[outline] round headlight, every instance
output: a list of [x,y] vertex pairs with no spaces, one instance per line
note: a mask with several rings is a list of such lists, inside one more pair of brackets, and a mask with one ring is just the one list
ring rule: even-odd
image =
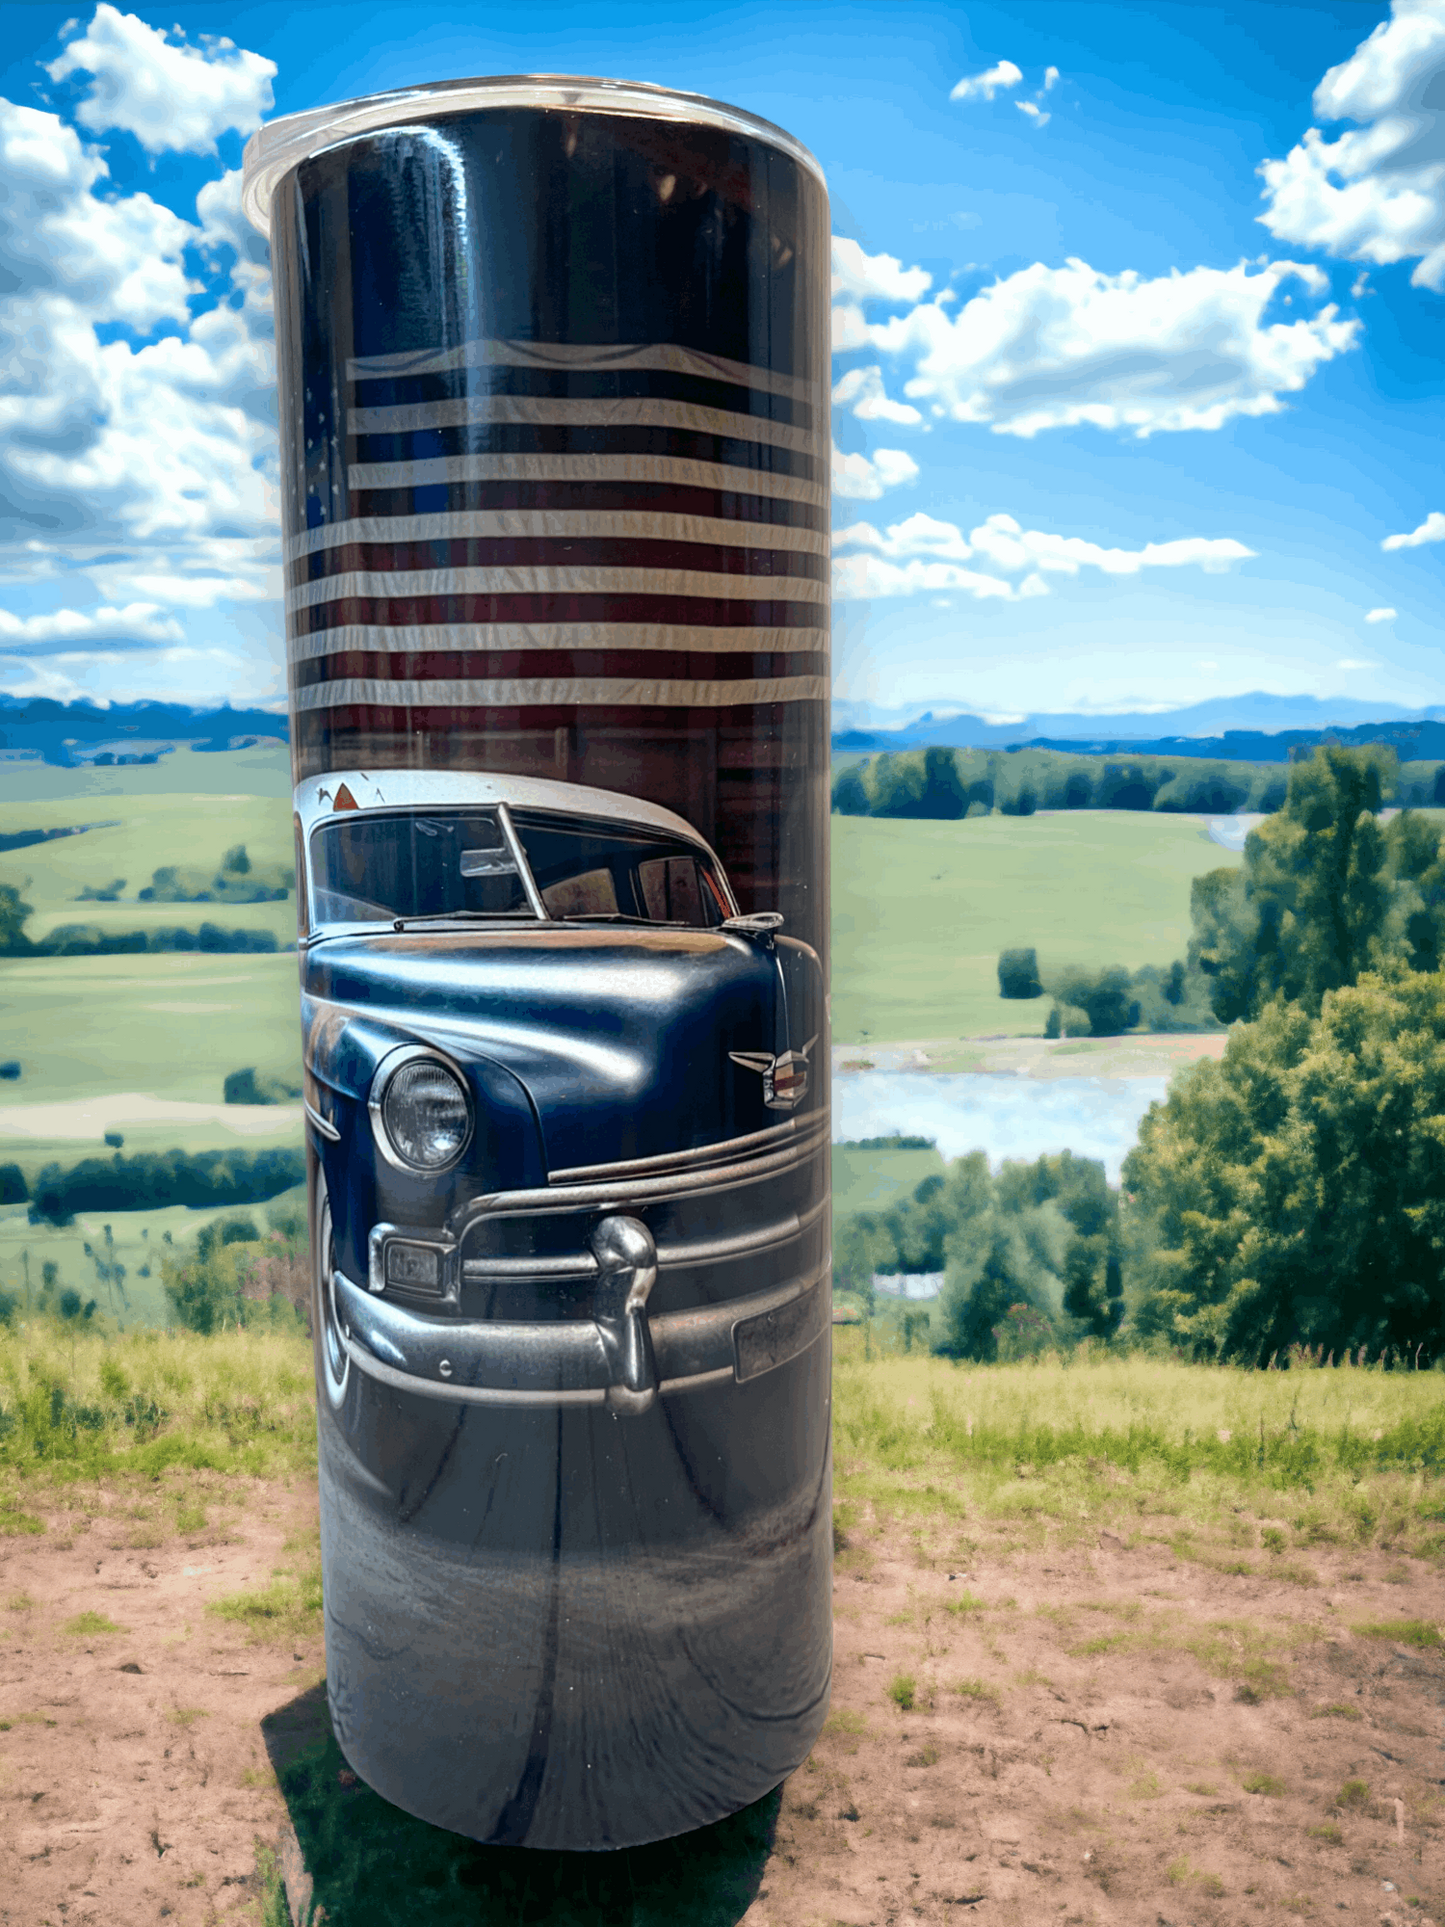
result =
[[419,1170],[438,1171],[453,1162],[465,1147],[471,1127],[470,1105],[464,1088],[452,1070],[434,1059],[419,1059],[401,1065],[388,1080],[381,1106],[382,1122],[393,1150],[403,1163]]

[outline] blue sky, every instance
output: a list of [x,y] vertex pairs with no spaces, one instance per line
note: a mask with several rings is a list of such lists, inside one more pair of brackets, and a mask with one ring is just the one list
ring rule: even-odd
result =
[[265,118],[385,88],[473,72],[568,71],[643,79],[711,94],[780,121],[818,154],[831,184],[835,240],[835,688],[850,713],[933,702],[1005,717],[1038,710],[1162,709],[1257,689],[1409,707],[1445,702],[1439,642],[1445,447],[1445,0],[1319,5],[838,5],[698,6],[193,5],[84,11],[9,2],[0,113],[0,689],[16,694],[281,701],[283,688],[267,252],[239,219],[236,173],[245,136]]

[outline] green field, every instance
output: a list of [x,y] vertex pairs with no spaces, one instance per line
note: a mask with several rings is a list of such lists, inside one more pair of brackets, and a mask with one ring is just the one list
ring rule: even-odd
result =
[[1189,935],[1189,889],[1195,875],[1243,861],[1210,841],[1198,817],[1131,811],[1078,811],[943,822],[832,817],[832,1008],[834,1040],[841,1043],[942,1039],[1001,1033],[1040,1034],[1049,1000],[1005,1001],[998,996],[996,968],[1000,949],[1034,945],[1043,975],[1062,966],[1165,965],[1185,954]]
[[[296,955],[162,954],[79,958],[6,959],[0,966],[0,1033],[23,1066],[20,1080],[0,1086],[0,1119],[10,1106],[63,1101],[105,1093],[148,1093],[162,1098],[221,1104],[224,1075],[245,1065],[294,1075],[300,1059]],[[0,1139],[14,1136],[0,1121]]]
[[937,1150],[864,1150],[836,1145],[832,1146],[832,1207],[834,1224],[861,1211],[879,1211],[910,1196],[925,1177],[944,1171],[944,1162]]
[[[34,911],[25,933],[37,941],[58,925],[80,923],[115,932],[217,922],[225,927],[270,930],[282,945],[295,938],[295,900],[256,904],[140,903],[135,897],[165,865],[209,866],[236,844],[244,845],[253,864],[292,864],[293,847],[289,807],[277,779],[285,777],[285,751],[255,750],[209,754],[179,751],[156,765],[94,771],[0,765],[0,829],[7,833],[117,820],[114,825],[0,854],[0,882],[18,887]],[[81,900],[82,887],[105,888],[123,877],[126,887],[113,903]]]

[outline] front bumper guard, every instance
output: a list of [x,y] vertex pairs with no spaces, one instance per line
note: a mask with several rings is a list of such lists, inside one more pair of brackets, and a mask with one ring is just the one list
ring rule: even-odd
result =
[[[806,1273],[761,1293],[649,1318],[645,1307],[662,1258],[646,1225],[635,1217],[609,1216],[594,1227],[590,1256],[597,1280],[590,1319],[511,1323],[430,1317],[376,1296],[337,1271],[332,1278],[342,1340],[359,1372],[397,1389],[448,1402],[508,1405],[604,1404],[621,1413],[645,1413],[658,1398],[727,1382],[745,1383],[805,1352],[831,1326],[830,1257]],[[798,1219],[769,1231],[796,1236]]]

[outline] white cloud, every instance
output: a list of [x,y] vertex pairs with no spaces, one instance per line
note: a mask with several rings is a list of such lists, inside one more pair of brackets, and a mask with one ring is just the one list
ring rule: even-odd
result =
[[[10,375],[0,405],[0,490],[12,543],[45,532],[55,550],[98,544],[154,544],[150,566],[137,554],[134,571],[153,577],[160,600],[188,600],[187,591],[166,589],[167,579],[238,572],[263,580],[240,561],[207,553],[215,541],[266,536],[274,547],[274,407],[269,274],[252,255],[237,262],[216,306],[193,319],[190,302],[202,287],[185,273],[185,249],[221,234],[228,183],[202,190],[200,229],[142,194],[103,197],[108,169],[56,115],[0,102],[0,350]],[[142,337],[166,322],[179,330],[149,342],[101,341],[96,330],[118,322]]]
[[982,73],[960,79],[949,95],[951,101],[966,101],[979,98],[991,101],[998,90],[1015,87],[1023,78],[1021,70],[1012,62],[1005,59]]
[[1374,608],[1366,613],[1364,620],[1368,624],[1375,624],[1396,620],[1398,611],[1390,607]]
[[865,454],[845,454],[834,445],[832,452],[832,487],[835,494],[849,499],[876,500],[888,489],[915,481],[920,473],[917,463],[904,451],[879,448],[871,459]]
[[833,566],[833,593],[839,600],[903,597],[944,590],[962,593],[977,599],[1015,599],[1017,592],[1011,583],[948,563],[914,560],[901,564],[866,554],[856,554],[836,559]]
[[1437,510],[1429,513],[1424,522],[1411,532],[1390,535],[1383,540],[1381,546],[1386,552],[1415,547],[1445,539],[1445,514]]
[[68,609],[22,618],[0,608],[0,648],[14,644],[72,643],[85,640],[116,639],[177,642],[183,640],[183,630],[157,604],[138,602],[123,608],[100,607],[83,613]]
[[[188,319],[188,298],[199,286],[186,276],[182,252],[198,230],[143,193],[103,200],[95,190],[108,176],[107,164],[56,116],[0,100],[0,178],[6,191],[0,201],[0,283],[33,298],[62,300],[145,333],[161,321]],[[43,351],[43,340],[17,341],[11,352]],[[4,306],[18,319],[13,297]]]
[[1279,240],[1322,248],[1337,256],[1380,264],[1416,259],[1412,283],[1445,293],[1445,0],[1394,0],[1391,19],[1380,23],[1346,61],[1326,72],[1314,94],[1314,113],[1319,120],[1360,122],[1331,142],[1314,126],[1284,159],[1264,162],[1267,209],[1258,218]]
[[854,417],[865,420],[883,420],[906,425],[916,425],[922,422],[921,412],[911,405],[890,400],[884,390],[881,369],[876,366],[866,368],[854,368],[841,378],[832,391],[832,400],[835,405],[843,406],[851,404]]
[[831,246],[832,292],[834,299],[857,305],[868,298],[897,304],[917,302],[932,286],[932,274],[921,268],[904,268],[899,258],[884,254],[869,256],[854,240],[833,236]]
[[[1109,576],[1133,576],[1148,568],[1195,566],[1214,573],[1255,553],[1234,539],[1194,537],[1149,544],[1137,551],[1103,547],[1083,539],[1023,528],[1007,514],[994,514],[966,536],[958,526],[919,512],[882,531],[861,521],[834,533],[833,550],[853,549],[868,552],[841,557],[835,562],[834,591],[839,596],[893,596],[955,588],[978,597],[1003,595],[1029,597],[1048,593],[1045,574],[1077,575],[1082,568],[1093,568]],[[957,565],[979,559],[1004,576],[1027,574],[1016,588],[998,576],[980,574]]]
[[1060,78],[1059,68],[1050,65],[1046,70],[1043,84],[1040,93],[1045,94],[1050,91]]
[[1321,270],[1284,261],[1222,270],[1201,267],[1148,280],[1132,270],[1111,277],[1072,257],[1062,269],[1035,264],[984,289],[951,317],[935,302],[874,324],[855,317],[846,342],[913,359],[916,371],[904,392],[959,421],[987,423],[997,432],[1030,437],[1044,429],[1088,423],[1107,429],[1130,428],[1141,438],[1162,430],[1217,429],[1233,417],[1273,414],[1284,408],[1280,396],[1300,390],[1320,364],[1353,347],[1361,326],[1327,305],[1312,317],[1269,323],[1263,318],[1283,282],[1294,280],[1316,295],[1328,287]]
[[1377,668],[1381,665],[1376,661],[1367,659],[1355,659],[1347,658],[1338,660],[1335,666],[1338,670],[1355,671],[1361,671]]
[[1019,110],[1029,116],[1037,127],[1041,128],[1049,123],[1051,118],[1050,114],[1044,111],[1032,101],[1020,101],[1014,103]]
[[148,152],[215,153],[217,135],[227,130],[254,131],[273,104],[272,79],[278,71],[275,63],[222,37],[202,36],[202,45],[177,44],[133,14],[124,14],[102,0],[84,36],[71,42],[46,71],[57,82],[79,72],[92,75],[91,84],[74,117],[94,133],[117,129],[132,133]]

